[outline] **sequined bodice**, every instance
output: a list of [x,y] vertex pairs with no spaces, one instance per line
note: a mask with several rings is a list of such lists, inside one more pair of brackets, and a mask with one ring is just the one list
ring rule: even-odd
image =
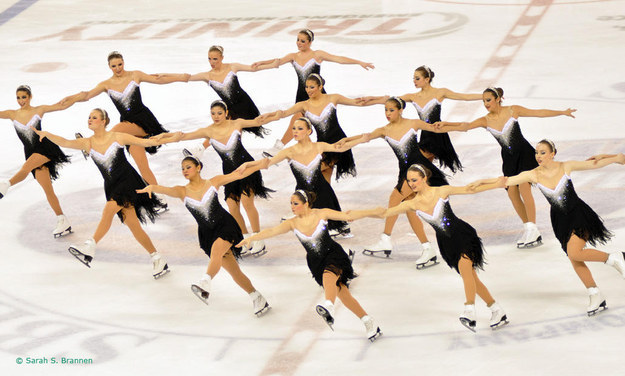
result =
[[129,113],[134,110],[136,111],[144,106],[142,102],[141,94],[139,88],[139,84],[133,80],[129,82],[129,83],[123,91],[124,92],[119,92],[108,88],[107,92],[109,96],[120,113],[120,114],[124,114]]
[[215,90],[220,97],[224,100],[231,101],[237,92],[241,90],[237,75],[234,71],[230,71],[226,76],[222,82],[211,80],[209,80],[208,85]]
[[445,199],[439,198],[435,206],[431,215],[420,210],[416,211],[417,215],[430,224],[434,228],[436,232],[441,232],[447,235],[451,234],[453,223],[459,220],[453,212],[449,203],[449,199]]
[[324,139],[324,137],[333,126],[338,126],[338,120],[336,112],[336,106],[332,103],[328,103],[323,110],[320,115],[315,115],[308,111],[306,111],[305,115],[311,122],[314,127],[317,134],[318,139]]
[[579,199],[574,189],[573,183],[568,175],[564,174],[554,189],[551,189],[537,182],[537,186],[543,194],[551,206],[553,210],[568,212],[572,209]]
[[432,124],[441,120],[441,103],[435,98],[433,98],[425,104],[424,107],[420,107],[416,102],[412,102],[415,108],[416,109],[421,120],[426,122]]
[[311,74],[315,73],[320,74],[320,64],[313,57],[301,67],[294,59],[291,63],[295,70],[298,77],[298,81],[300,86],[304,87],[307,77]]
[[398,159],[400,166],[412,164],[414,157],[417,153],[421,154],[419,149],[417,132],[411,128],[402,136],[400,140],[396,140],[385,135],[385,139],[389,145],[395,153]]
[[33,127],[38,130],[41,130],[41,117],[36,114],[25,124],[23,124],[16,120],[13,120],[13,124],[17,134],[20,140],[23,144],[31,147],[35,145],[39,140],[39,136],[30,128]]
[[510,117],[506,123],[501,131],[489,127],[485,128],[493,135],[500,145],[503,150],[512,153],[516,152],[516,151],[521,144],[524,139],[523,135],[522,135],[518,121],[516,118]]
[[241,141],[241,134],[238,130],[234,130],[231,134],[226,144],[224,144],[216,140],[211,138],[210,141],[211,144],[222,159],[222,160],[227,161],[233,164],[237,164],[237,160],[240,159],[242,152],[243,147]]
[[326,220],[320,220],[317,225],[312,235],[308,236],[296,229],[294,229],[294,232],[297,237],[306,250],[307,253],[310,254],[320,255],[330,249],[329,243],[333,241],[328,233],[327,222]]
[[113,180],[121,175],[125,172],[124,169],[128,168],[132,169],[133,168],[126,159],[123,146],[116,142],[113,142],[107,149],[104,154],[102,154],[92,148],[89,153],[92,159],[100,171],[103,177],[108,181]]
[[184,199],[185,206],[193,216],[200,226],[206,226],[210,228],[214,228],[223,216],[225,210],[218,201],[218,196],[217,191],[214,186],[211,186],[204,194],[201,200],[197,200],[186,196]]
[[321,162],[322,158],[321,154],[317,154],[313,160],[306,165],[290,158],[289,162],[292,172],[296,180],[298,189],[308,189],[306,190],[314,191],[320,179],[324,179],[321,170]]

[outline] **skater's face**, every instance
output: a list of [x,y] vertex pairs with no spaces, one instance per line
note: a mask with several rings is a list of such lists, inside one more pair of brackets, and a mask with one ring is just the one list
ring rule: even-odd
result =
[[392,122],[390,123],[398,121],[401,117],[403,111],[402,110],[398,108],[397,103],[394,101],[387,101],[385,104],[385,114],[387,121]]
[[189,180],[198,175],[199,174],[201,169],[199,165],[197,165],[190,161],[186,160],[184,161],[183,161],[181,165],[182,169],[182,173],[185,178]]
[[119,58],[112,58],[109,62],[109,67],[115,76],[121,76],[124,71],[124,63],[123,59]]
[[307,203],[305,203],[296,195],[292,195],[290,200],[291,208],[293,214],[298,215],[304,214],[307,207],[308,207]]
[[301,120],[296,120],[298,121],[295,121],[292,127],[292,132],[294,140],[299,141],[300,141],[309,137],[312,132],[312,131],[308,126],[308,125],[305,121]]
[[500,103],[500,98],[496,98],[494,94],[489,91],[487,91],[483,93],[483,103],[486,109],[490,112],[491,112],[498,108],[498,107]]
[[322,86],[314,80],[307,80],[306,82],[305,89],[309,97],[309,98],[313,98],[321,94]]
[[93,131],[100,128],[104,128],[106,126],[106,122],[101,112],[95,110],[90,113],[88,120],[88,128]]
[[309,36],[305,33],[299,33],[296,42],[297,47],[299,51],[306,51],[309,49],[312,42],[310,41]]
[[539,165],[543,165],[552,161],[553,161],[554,157],[555,157],[555,153],[552,151],[550,146],[544,143],[539,143],[536,148],[535,154],[536,160],[537,161]]
[[24,107],[26,105],[30,104],[31,96],[25,91],[21,90],[16,92],[16,98],[18,103],[20,107]]
[[427,184],[427,179],[418,172],[414,171],[408,171],[407,176],[407,182],[410,188],[415,192],[419,192],[423,190],[423,189]]
[[218,51],[210,51],[208,54],[208,59],[211,66],[211,68],[216,69],[214,68],[220,67],[223,59],[223,55]]
[[220,123],[224,121],[227,117],[227,110],[220,106],[213,106],[211,109],[211,116],[214,123]]
[[429,82],[429,78],[426,78],[422,72],[417,70],[414,74],[413,77],[413,81],[416,88],[422,88],[428,84]]

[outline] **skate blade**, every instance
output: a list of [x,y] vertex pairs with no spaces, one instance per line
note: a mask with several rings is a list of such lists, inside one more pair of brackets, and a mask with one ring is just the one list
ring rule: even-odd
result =
[[198,286],[194,284],[191,287],[192,292],[202,301],[207,305],[208,305],[208,300],[210,293],[207,292],[202,289]]
[[169,211],[169,209],[167,204],[165,204],[165,206],[156,209],[156,214],[159,215]]
[[267,253],[266,247],[264,247],[260,250],[255,252],[251,252],[250,250],[250,254],[255,257],[259,257],[262,256]]
[[589,318],[590,317],[594,316],[608,309],[606,301],[603,301],[599,307],[596,310],[590,311],[587,312]]
[[[362,253],[367,256],[382,258],[390,258],[391,252],[391,250],[374,251],[365,249]],[[382,255],[383,253],[384,255],[384,256]]]
[[509,324],[509,322],[506,315],[504,315],[500,321],[498,323],[490,325],[490,326],[492,330],[496,330],[508,324]]
[[154,279],[157,280],[163,277],[169,273],[170,271],[167,264],[166,264],[163,270],[156,274],[153,274]]
[[436,256],[424,263],[417,263],[416,265],[416,269],[419,270],[425,269],[436,265],[440,263],[440,262],[437,261],[437,256]]
[[266,314],[271,308],[267,302],[265,305],[260,311],[256,312],[255,313],[256,317],[260,317]]
[[92,261],[93,257],[91,256],[85,255],[76,249],[70,246],[68,249],[69,253],[71,254],[82,263],[85,265],[90,268],[90,262]]
[[524,249],[529,249],[537,247],[541,245],[542,245],[542,238],[540,235],[536,240],[531,242],[525,243],[521,246],[517,246],[517,248]]
[[71,226],[70,227],[58,233],[53,234],[53,235],[55,239],[69,234],[72,233],[73,233]]
[[334,330],[333,326],[334,322],[334,318],[331,315],[327,309],[320,305],[317,305],[316,308],[317,313],[321,316],[333,332]]
[[476,331],[475,326],[476,328],[476,321],[472,321],[466,318],[459,318],[460,321],[463,326],[475,333]]
[[355,236],[350,232],[348,233],[340,233],[332,235],[330,236],[334,239],[337,240],[353,238]]
[[[81,150],[83,156],[85,160],[87,160],[89,156],[89,153],[84,150]],[[75,133],[75,138],[78,139],[83,138],[82,134],[80,133]]]
[[383,331],[382,333],[380,329],[378,326],[376,333],[372,336],[367,339],[371,342],[375,342],[378,339],[383,335]]

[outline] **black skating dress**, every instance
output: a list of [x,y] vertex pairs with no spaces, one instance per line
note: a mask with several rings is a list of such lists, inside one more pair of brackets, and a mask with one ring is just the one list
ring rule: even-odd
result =
[[445,199],[439,198],[431,215],[417,209],[416,214],[431,225],[435,229],[437,241],[441,255],[447,264],[458,272],[458,263],[462,255],[466,255],[472,262],[474,268],[478,268],[483,269],[484,261],[484,251],[481,240],[476,231],[472,226],[457,217],[453,212],[449,203],[449,199]]
[[[151,111],[143,104],[139,87],[139,85],[132,79],[122,93],[111,89],[106,90],[109,96],[120,113],[120,121],[133,123],[142,128],[147,135],[146,138],[160,134],[168,131],[162,127]],[[145,150],[152,154],[156,153],[157,147],[149,147]]]
[[[317,135],[317,141],[332,144],[347,136],[346,135],[339,124],[336,112],[336,107],[333,103],[329,103],[323,110],[320,115],[315,115],[306,110],[305,117],[309,119],[315,130]],[[331,152],[327,152],[323,153],[323,162],[328,165],[334,164],[336,168],[336,176],[337,180],[346,175],[356,176],[356,167],[351,149],[341,153]]]
[[531,170],[539,166],[535,158],[535,150],[523,136],[517,119],[511,116],[505,124],[501,131],[488,127],[486,128],[495,138],[501,146],[501,154],[503,162],[502,170],[504,176],[513,176],[525,171]]
[[550,212],[552,227],[555,235],[565,253],[567,252],[567,244],[572,234],[574,234],[583,239],[588,243],[595,247],[598,243],[603,244],[609,240],[612,236],[611,232],[605,228],[603,221],[585,202],[578,197],[574,189],[573,183],[568,175],[564,174],[557,185],[553,190],[538,183],[536,184],[551,206]]
[[[230,71],[225,77],[223,82],[212,80],[208,80],[208,85],[218,94],[222,101],[226,103],[229,115],[231,119],[240,119],[252,120],[259,116],[260,112],[248,94],[240,86],[237,75],[234,71]],[[259,137],[262,137],[269,132],[263,127],[258,127],[244,128],[243,131],[249,132]]]
[[409,167],[414,164],[420,164],[429,169],[432,174],[428,181],[429,186],[437,186],[448,185],[445,174],[439,169],[422,154],[419,148],[419,144],[416,131],[411,128],[404,134],[400,140],[396,140],[385,135],[385,139],[395,153],[398,160],[399,166],[398,184],[395,187],[400,193],[404,182],[407,178],[406,175]]
[[[242,163],[255,160],[252,157],[243,146],[241,142],[241,134],[237,129],[231,133],[228,141],[225,145],[214,139],[210,139],[211,144],[222,159],[222,169],[224,174],[230,173],[236,170]],[[232,198],[238,202],[243,193],[249,195],[253,192],[254,196],[266,199],[269,198],[269,193],[274,191],[264,186],[261,171],[257,171],[243,179],[229,183],[224,186],[225,199]]]
[[[295,103],[303,101],[310,99],[305,89],[305,83],[308,76],[314,73],[320,74],[320,65],[313,57],[303,66],[299,65],[294,59],[291,63],[294,68],[298,78],[298,85],[296,97]],[[325,89],[326,88],[322,89],[322,93],[326,93]]]
[[[440,165],[448,168],[454,173],[459,170],[462,170],[462,165],[456,152],[452,144],[448,133],[438,133],[422,130],[419,144],[420,148],[433,154],[438,161]],[[441,121],[441,103],[436,98],[432,98],[422,109],[416,102],[412,102],[418,113],[421,120],[431,124]]]
[[342,247],[335,241],[331,237],[328,232],[328,223],[324,220],[320,220],[315,230],[311,236],[307,236],[296,229],[293,231],[307,252],[306,260],[313,277],[318,284],[323,287],[323,274],[325,270],[330,271],[339,276],[336,285],[343,284],[347,286],[352,279],[356,277],[348,256]]
[[[37,130],[41,130],[41,117],[36,113],[25,125],[16,120],[12,121],[17,134],[24,147],[24,151],[25,159],[27,159],[33,154],[37,153],[46,157],[51,160],[42,165],[48,168],[51,180],[58,178],[58,171],[62,164],[71,162],[69,157],[61,151],[59,147],[46,138],[39,142],[40,137],[31,128],[31,126]],[[32,170],[33,177],[35,175],[35,171],[40,168]]]
[[219,204],[217,190],[212,185],[204,194],[201,200],[199,201],[189,197],[184,197],[184,203],[186,207],[198,223],[198,237],[201,249],[210,257],[213,243],[220,238],[232,244],[231,249],[235,258],[240,258],[240,254],[241,248],[234,246],[243,240],[243,236],[240,227],[234,218]]
[[[92,148],[89,154],[101,173],[104,179],[104,184],[105,194],[107,201],[113,200],[120,206],[127,208],[133,206],[137,216],[142,223],[146,223],[146,216],[152,223],[157,215],[157,211],[165,207],[164,203],[157,199],[154,194],[151,199],[147,193],[138,194],[136,190],[145,188],[147,185],[126,158],[123,147],[118,142],[113,142],[103,155]],[[124,222],[124,216],[121,210],[117,214],[121,221]]]
[[[321,168],[322,157],[320,153],[316,156],[307,166],[293,159],[289,159],[289,164],[296,181],[296,189],[300,189],[316,193],[316,198],[311,207],[321,209],[326,208],[338,211],[342,211],[337,197],[331,186],[322,175]],[[347,222],[342,221],[328,220],[328,228],[331,230],[336,230],[340,232],[346,231],[348,227]]]

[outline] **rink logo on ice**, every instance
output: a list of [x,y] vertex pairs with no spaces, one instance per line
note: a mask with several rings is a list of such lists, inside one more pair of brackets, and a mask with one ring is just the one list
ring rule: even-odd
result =
[[81,23],[56,32],[28,39],[25,42],[36,42],[49,40],[72,41],[173,39],[214,38],[235,38],[242,37],[263,38],[296,34],[300,29],[307,28],[313,30],[315,35],[327,40],[343,43],[377,43],[400,42],[431,38],[457,31],[468,22],[468,17],[460,13],[442,12],[422,12],[424,13],[353,15],[335,15],[319,17],[312,16],[272,17],[195,18],[191,19],[150,19],[140,20],[90,21]]

